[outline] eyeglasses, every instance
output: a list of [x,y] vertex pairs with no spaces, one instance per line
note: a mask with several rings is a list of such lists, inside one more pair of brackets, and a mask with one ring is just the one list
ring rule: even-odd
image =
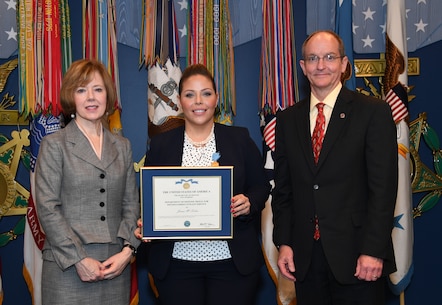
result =
[[344,57],[345,56],[338,56],[331,54],[327,54],[325,56],[321,57],[320,57],[317,55],[311,55],[304,59],[306,63],[317,64],[321,58],[322,59],[326,62],[329,63],[330,63],[334,62],[336,59]]

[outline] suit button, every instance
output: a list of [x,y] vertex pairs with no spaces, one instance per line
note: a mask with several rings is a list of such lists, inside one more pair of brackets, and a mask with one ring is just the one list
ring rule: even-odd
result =
[[106,217],[105,216],[101,216],[100,220],[103,221],[105,221]]
[[101,188],[103,189],[100,189],[100,192],[103,193],[105,192],[105,189]]
[[316,184],[313,186],[314,190],[318,190],[319,189],[319,185]]
[[105,174],[101,173],[100,176],[101,179],[104,179],[105,178]]
[[100,202],[99,206],[100,204],[100,207],[104,207],[105,203],[104,202]]

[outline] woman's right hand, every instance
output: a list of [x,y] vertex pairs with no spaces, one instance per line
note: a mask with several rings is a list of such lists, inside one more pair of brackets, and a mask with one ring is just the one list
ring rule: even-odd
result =
[[75,266],[77,273],[82,281],[87,282],[96,282],[104,279],[104,274],[103,272],[105,268],[103,264],[97,260],[87,257],[75,264]]

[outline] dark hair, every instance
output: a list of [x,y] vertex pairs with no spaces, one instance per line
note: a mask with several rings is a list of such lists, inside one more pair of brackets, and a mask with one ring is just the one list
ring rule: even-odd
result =
[[216,85],[215,81],[212,74],[207,68],[205,65],[201,64],[194,64],[189,66],[183,71],[179,84],[178,93],[181,95],[183,84],[186,80],[192,76],[199,75],[201,75],[207,77],[212,83],[215,93],[217,92]]
[[105,66],[97,60],[91,59],[82,59],[77,61],[73,62],[63,77],[60,94],[60,98],[61,106],[65,115],[69,117],[76,112],[76,108],[74,98],[74,93],[77,88],[88,84],[92,79],[95,72],[99,73],[103,80],[106,92],[107,99],[106,104],[106,110],[108,114],[113,113],[115,101],[117,100],[117,95],[115,85]]
[[341,57],[345,56],[345,52],[344,43],[341,37],[336,33],[330,30],[319,30],[310,34],[304,42],[302,46],[302,55],[304,59],[306,55],[305,53],[305,49],[307,44],[313,36],[314,36],[321,33],[326,33],[331,35],[338,41],[339,47],[339,54]]

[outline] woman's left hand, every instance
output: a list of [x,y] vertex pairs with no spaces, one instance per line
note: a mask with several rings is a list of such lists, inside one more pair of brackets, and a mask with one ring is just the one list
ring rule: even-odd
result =
[[249,198],[242,194],[234,195],[231,199],[231,204],[230,209],[231,207],[231,212],[235,218],[241,215],[249,215],[250,213],[251,204],[250,203]]
[[121,252],[118,253],[112,256],[102,263],[105,267],[104,274],[104,279],[110,280],[120,275],[128,264],[130,263],[132,256],[132,251],[129,247],[124,247]]

